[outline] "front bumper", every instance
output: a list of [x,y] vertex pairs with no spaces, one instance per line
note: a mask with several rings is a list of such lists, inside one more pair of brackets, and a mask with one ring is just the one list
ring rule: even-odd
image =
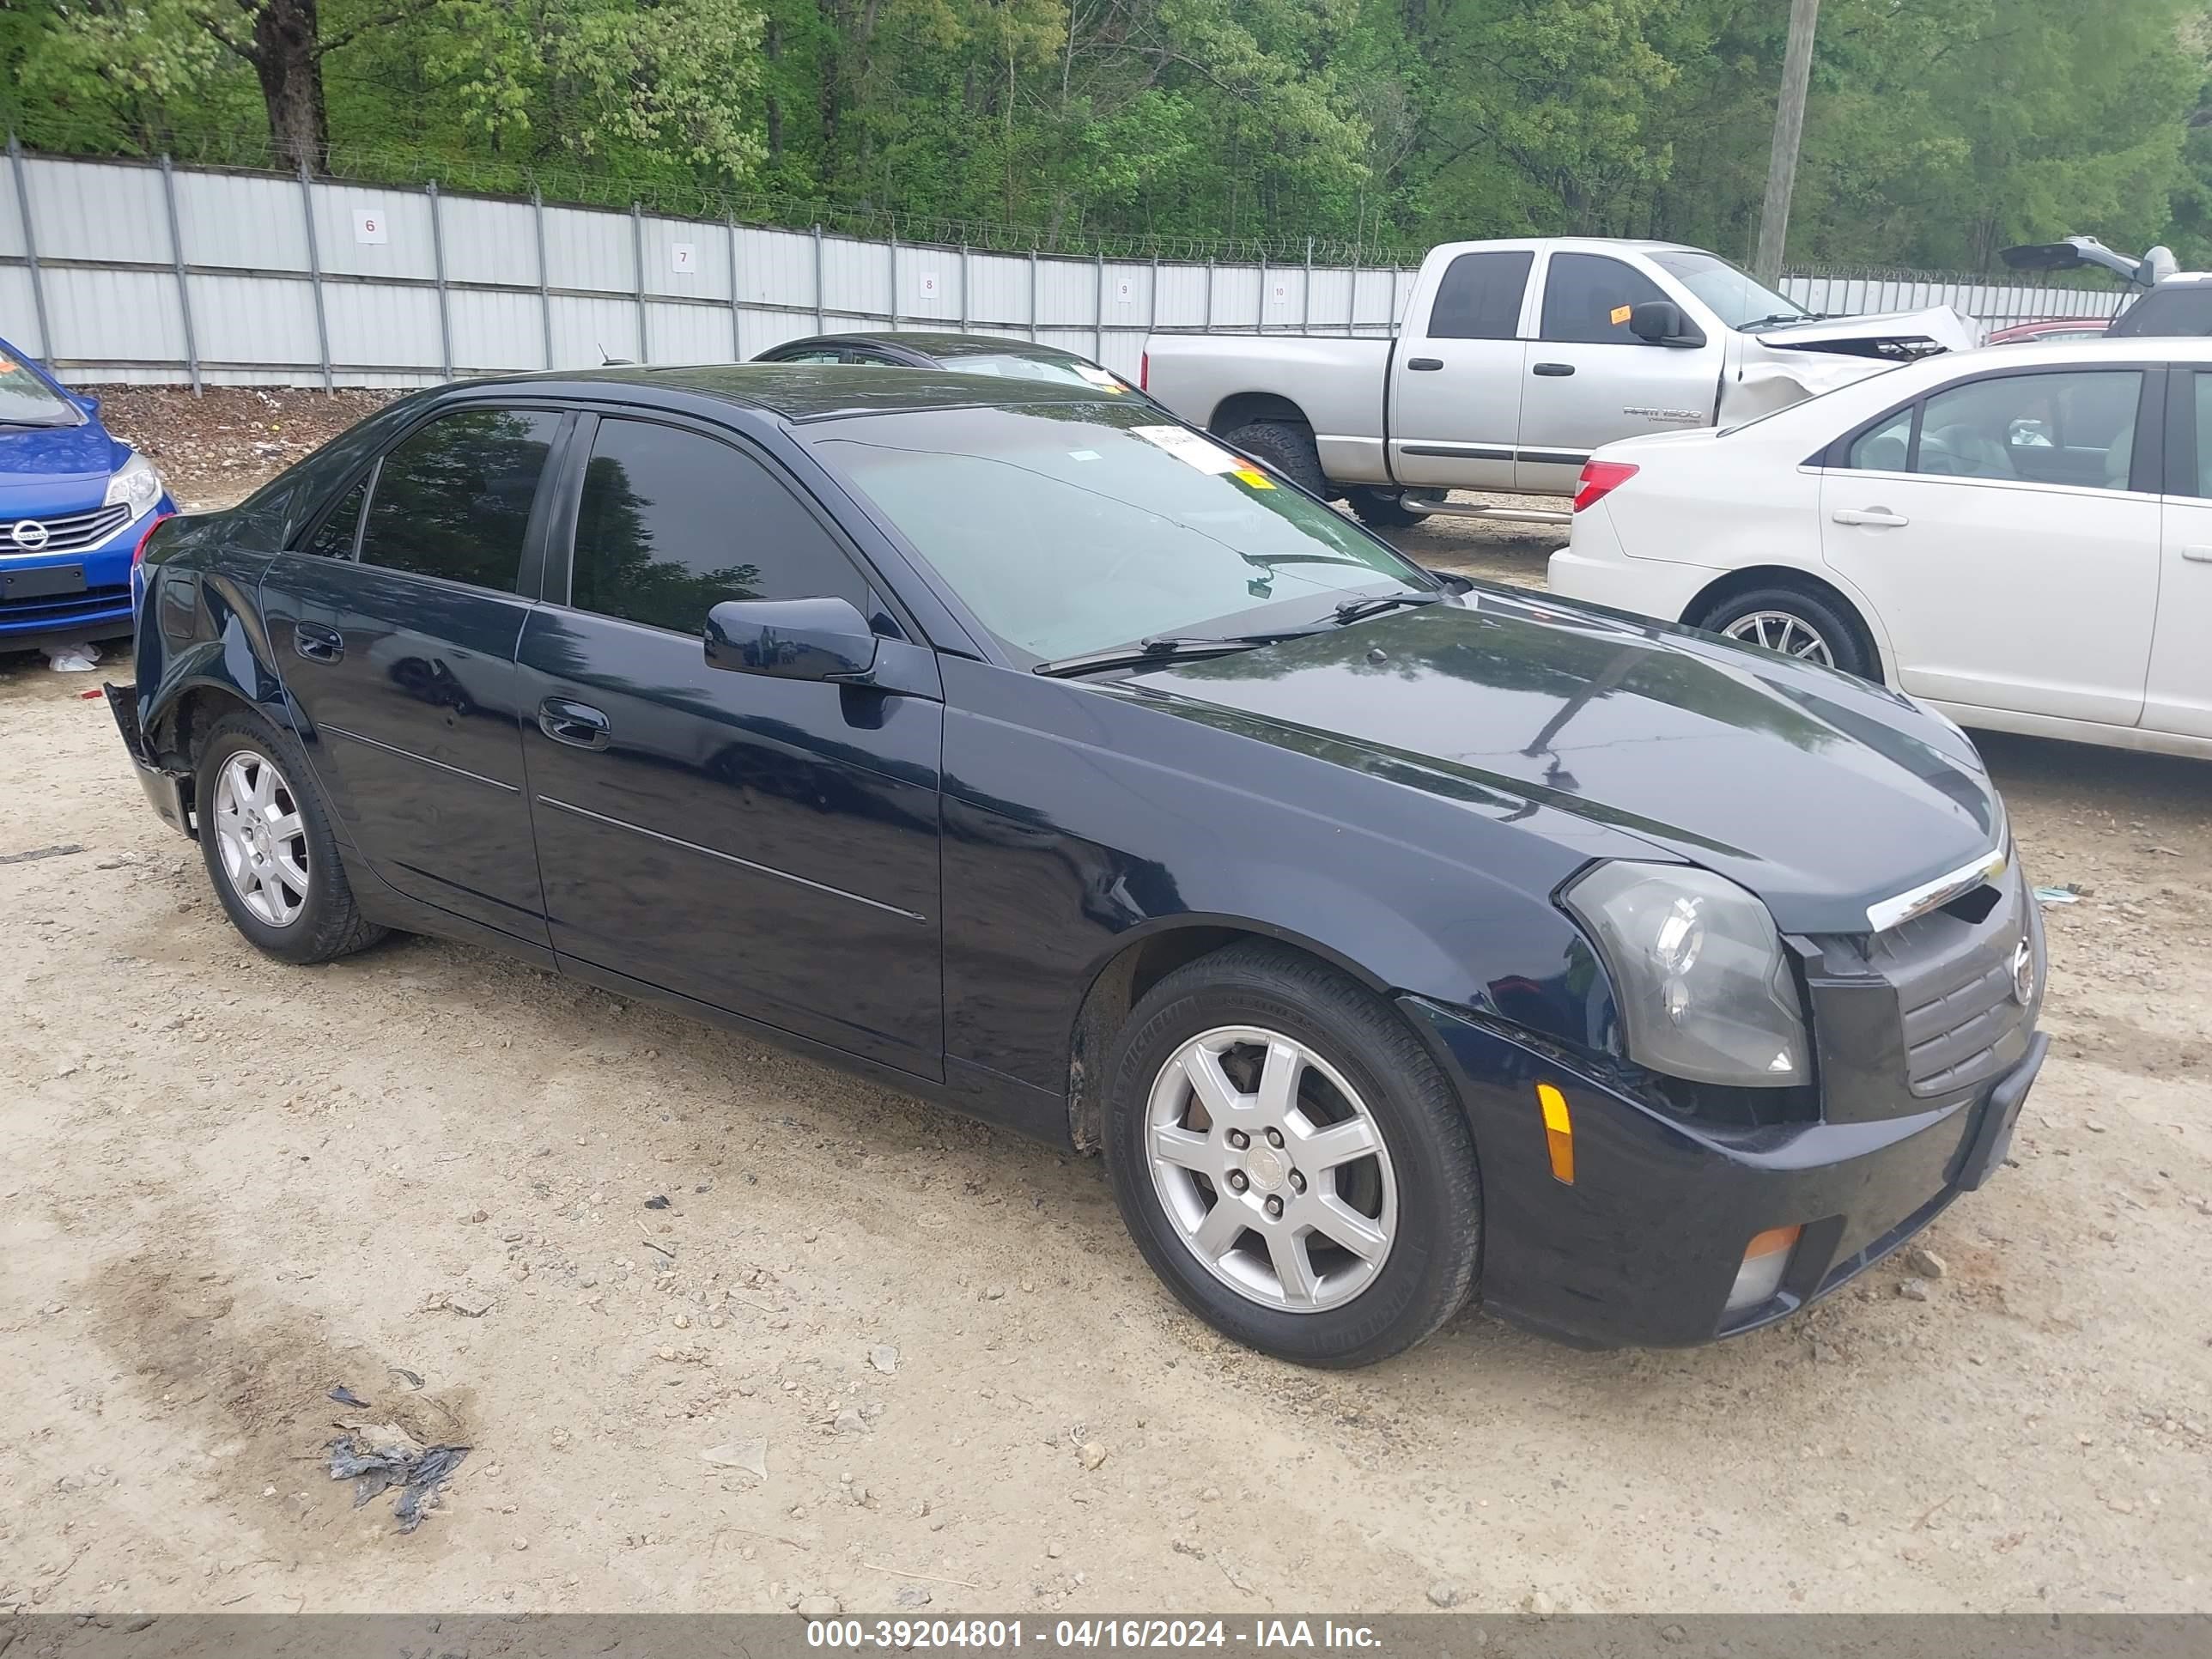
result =
[[102,688],[143,789],[157,816],[181,833],[192,837],[196,833],[185,789],[185,777],[160,768],[149,751],[138,716],[137,690],[106,682]]
[[129,521],[97,546],[62,553],[0,554],[0,640],[21,638],[79,639],[111,637],[131,632],[134,613],[133,555],[154,517],[175,512],[174,504],[165,492],[150,512]]
[[[1878,1121],[1724,1127],[1690,1121],[1628,1097],[1464,1014],[1413,997],[1401,1005],[1451,1073],[1468,1110],[1480,1165],[1484,1243],[1480,1274],[1484,1304],[1499,1316],[1559,1340],[1589,1347],[1692,1346],[1771,1323],[1839,1287],[1905,1243],[1963,1192],[1977,1189],[2002,1163],[2018,1112],[2045,1055],[2048,1038],[2038,1034],[2010,1071],[1967,1094]],[[1803,1228],[1774,1297],[1733,1314],[1723,1310],[1748,1243],[1763,1231],[1794,1225]],[[1575,1150],[1572,1186],[1553,1177],[1534,1087],[1540,1081],[1559,1087],[1570,1104]]]

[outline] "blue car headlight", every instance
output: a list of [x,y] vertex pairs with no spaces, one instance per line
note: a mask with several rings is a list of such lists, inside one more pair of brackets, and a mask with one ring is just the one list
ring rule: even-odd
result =
[[162,495],[162,484],[158,472],[143,454],[134,452],[109,480],[103,502],[103,506],[126,505],[132,520],[139,518],[152,508]]

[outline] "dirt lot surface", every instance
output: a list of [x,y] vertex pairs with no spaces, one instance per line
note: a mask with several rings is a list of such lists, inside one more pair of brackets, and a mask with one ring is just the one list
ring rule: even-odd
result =
[[[214,902],[196,850],[148,812],[89,678],[0,657],[0,1609],[701,1609],[1012,1610],[1419,1608],[1436,1597],[1483,1609],[2212,1609],[2212,766],[2014,739],[1986,742],[2034,878],[2086,890],[2051,912],[2054,1050],[2002,1176],[1938,1220],[1922,1274],[1893,1264],[1805,1316],[1723,1346],[1677,1353],[1566,1352],[1468,1313],[1413,1355],[1360,1375],[1307,1374],[1224,1344],[1172,1305],[1123,1237],[1098,1164],[1012,1140],[806,1062],[460,945],[408,938],[319,970],[283,967],[246,948]],[[350,1421],[474,1448],[417,1532],[397,1531],[389,1493],[354,1510],[324,1450]],[[1418,555],[1540,580],[1541,540],[1486,541],[1455,525],[1410,535]]]

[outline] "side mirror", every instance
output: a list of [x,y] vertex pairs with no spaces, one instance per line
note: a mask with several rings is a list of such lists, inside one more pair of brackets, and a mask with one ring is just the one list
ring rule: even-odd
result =
[[97,395],[85,393],[70,393],[72,399],[87,416],[96,416],[100,407],[100,400]]
[[825,597],[783,600],[727,600],[713,606],[705,629],[705,659],[710,667],[809,681],[865,683],[872,672],[878,642],[858,608],[846,599]]
[[1662,300],[1639,303],[1632,307],[1627,325],[1632,335],[1648,343],[1666,346],[1694,346],[1705,344],[1703,335],[1687,322],[1679,307],[1671,301]]

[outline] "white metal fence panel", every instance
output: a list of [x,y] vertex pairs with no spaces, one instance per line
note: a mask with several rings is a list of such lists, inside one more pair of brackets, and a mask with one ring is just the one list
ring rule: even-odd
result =
[[[1414,273],[1385,267],[1167,262],[1000,252],[476,197],[398,187],[29,155],[12,150],[0,180],[0,308],[9,338],[80,376],[129,380],[414,386],[459,374],[598,364],[605,356],[659,362],[729,361],[817,331],[963,328],[1058,344],[1133,375],[1146,332],[1175,330],[1387,336],[1404,314]],[[1949,304],[1991,325],[2040,315],[2112,315],[2123,302],[2118,292],[1862,272],[1789,276],[1784,290],[1817,312],[1859,313]]]

